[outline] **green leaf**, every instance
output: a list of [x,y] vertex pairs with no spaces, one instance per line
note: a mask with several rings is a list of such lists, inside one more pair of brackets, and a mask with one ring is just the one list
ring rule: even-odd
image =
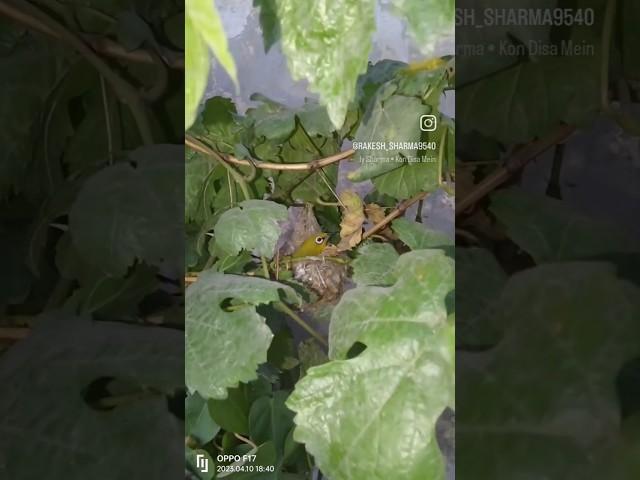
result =
[[[422,224],[404,218],[400,218],[392,222],[392,230],[398,235],[399,239],[413,250],[427,249],[434,248],[452,247],[454,242],[450,237],[443,233],[429,228]],[[450,251],[450,248],[443,248],[447,251]]]
[[[420,142],[422,134],[419,121],[421,115],[431,112],[430,107],[424,104],[417,98],[398,96],[392,96],[387,99],[380,98],[373,104],[372,109],[368,111],[358,129],[354,142]],[[361,167],[348,175],[349,179],[355,182],[363,181],[402,167],[404,159],[412,159],[416,157],[417,148],[389,148],[383,149],[358,149],[353,160],[362,163]]]
[[454,0],[392,0],[392,4],[396,13],[400,16],[406,19],[412,34],[423,55],[428,56],[433,55],[438,40],[447,35],[453,38],[454,28],[454,22],[455,4]]
[[370,102],[378,90],[381,86],[394,78],[399,70],[407,66],[406,63],[393,60],[384,59],[374,64],[369,63],[366,73],[360,76],[357,83],[357,91],[356,98],[362,111],[366,111]]
[[185,208],[185,222],[204,222],[212,212],[216,195],[216,191],[213,185],[213,172],[215,164],[204,156],[190,149],[185,149],[185,196],[184,200]]
[[293,412],[284,405],[289,393],[285,391],[275,391],[272,397],[261,397],[252,404],[249,419],[249,426],[251,437],[256,444],[261,444],[270,441],[275,445],[278,462],[281,461],[284,453],[285,441],[289,432],[293,427]]
[[393,268],[399,256],[391,244],[384,243],[373,243],[361,247],[358,251],[358,257],[352,262],[353,274],[353,280],[360,285],[374,285],[387,286],[393,284],[396,279],[393,275]]
[[[226,398],[227,389],[236,385],[256,378],[256,367],[267,360],[267,351],[273,335],[265,323],[265,319],[256,312],[254,306],[279,300],[279,289],[293,300],[298,300],[295,292],[289,287],[265,279],[223,274],[215,272],[205,272],[187,289],[186,298],[186,384],[191,391],[197,391],[206,398]],[[236,306],[232,311],[225,311],[225,300]]]
[[137,259],[143,260],[152,265],[172,265],[183,269],[182,258],[176,258],[175,252],[182,250],[183,241],[182,206],[184,199],[184,184],[174,180],[183,177],[183,147],[172,145],[155,145],[140,148],[128,154],[131,161],[136,163],[136,169],[128,163],[119,163],[102,170],[87,180],[80,192],[69,214],[69,228],[74,246],[85,262],[94,266],[107,275],[119,277],[124,275],[128,267]]
[[214,421],[221,427],[228,432],[243,434],[247,434],[249,431],[248,417],[249,413],[249,402],[246,393],[246,385],[241,385],[236,388],[229,389],[227,398],[221,399],[209,399],[208,406],[209,413]]
[[278,222],[284,221],[288,218],[287,208],[277,203],[263,200],[247,200],[242,202],[236,207],[223,213],[214,228],[216,243],[226,252],[232,255],[239,253],[243,249],[253,252],[257,255],[271,258],[274,254],[275,246],[280,234],[281,229]]
[[235,153],[235,146],[240,140],[240,134],[242,127],[237,119],[237,113],[235,105],[230,99],[224,97],[216,96],[207,100],[201,115],[202,126],[206,132],[206,139],[208,144],[217,151],[231,154]]
[[406,329],[413,330],[415,325],[425,329],[432,329],[446,322],[447,314],[443,299],[454,289],[454,261],[439,250],[420,250],[400,255],[391,274],[398,280],[390,287],[362,286],[345,292],[340,302],[333,311],[329,334],[330,347],[328,356],[333,359],[346,358],[349,350],[355,342],[359,341],[366,344],[367,332],[375,332],[382,330],[396,334]]
[[[563,478],[567,479],[606,478],[626,460],[637,458],[637,452],[625,452],[621,445],[621,415],[616,386],[621,366],[640,355],[639,336],[640,292],[637,287],[617,277],[613,265],[593,262],[568,262],[539,266],[514,275],[505,287],[495,311],[496,323],[505,327],[500,343],[489,351],[479,354],[458,352],[457,359],[459,380],[457,387],[458,406],[456,471],[461,476],[484,480],[499,478]],[[632,478],[625,475],[615,475],[611,478]],[[608,463],[616,456],[617,462]]]
[[277,9],[276,0],[253,0],[253,7],[260,7],[260,14],[259,19],[262,32],[265,53],[269,51],[272,46],[280,39],[280,26],[277,14]]
[[200,101],[204,93],[208,79],[210,70],[209,53],[204,42],[192,22],[189,16],[185,16],[185,70],[186,74],[185,81],[185,123],[184,127],[186,131],[193,123],[196,117]]
[[[0,398],[0,449],[3,453],[3,477],[30,480],[49,478],[132,478],[160,477],[163,472],[182,472],[182,442],[167,442],[168,438],[178,439],[183,433],[182,423],[167,408],[167,396],[163,392],[172,392],[184,385],[183,334],[176,330],[98,321],[57,313],[35,318],[29,337],[17,343],[4,353],[0,365],[0,380],[3,386],[3,394]],[[122,380],[138,398],[110,409],[97,408],[87,402],[87,389],[96,379],[109,377]],[[23,448],[26,441],[36,450],[41,461],[33,462],[32,450]],[[148,455],[149,451],[163,451],[163,455]]]
[[428,162],[424,163],[416,163],[404,164],[400,167],[373,179],[373,183],[377,190],[382,194],[388,195],[398,200],[402,199],[406,199],[422,191],[433,191],[439,186],[438,177],[438,170],[435,163]]
[[216,436],[220,429],[210,416],[207,401],[200,396],[196,391],[192,394],[188,395],[185,401],[185,428],[186,434],[196,439],[201,446],[211,441]]
[[490,210],[506,228],[508,234],[518,246],[530,254],[537,263],[589,258],[606,253],[616,252],[620,253],[637,251],[637,242],[630,238],[616,227],[594,219],[569,207],[563,202],[544,196],[530,194],[523,190],[514,188],[497,192],[492,195]]
[[584,123],[599,110],[599,56],[580,57],[545,56],[534,62],[524,62],[457,90],[457,104],[464,106],[457,111],[458,124],[466,132],[475,130],[488,137],[494,138],[504,143],[525,143],[536,137],[542,137],[562,122],[574,125]]
[[355,88],[358,76],[366,70],[372,35],[375,30],[375,2],[371,0],[322,0],[311,2],[301,2],[294,0],[276,0],[281,27],[283,51],[288,59],[289,68],[294,79],[308,79],[310,90],[320,95],[321,101],[327,108],[329,116],[336,129],[340,128],[344,122],[349,104],[355,95]]
[[[448,322],[444,298],[453,287],[453,261],[437,250],[407,253],[399,258],[394,273],[398,281],[391,287],[360,286],[346,292],[333,312],[330,335],[330,356],[334,361],[311,369],[298,383],[287,404],[296,414],[294,439],[304,443],[322,471],[329,477],[348,480],[401,478],[407,480],[444,479],[444,465],[436,440],[435,423],[445,407],[454,402],[454,326]],[[366,345],[366,350],[357,357],[347,360],[347,353],[356,341]]]
[[190,21],[192,26],[212,52],[213,54],[237,86],[237,76],[235,63],[229,51],[227,40],[222,23],[213,0],[188,0],[186,3],[186,14]]

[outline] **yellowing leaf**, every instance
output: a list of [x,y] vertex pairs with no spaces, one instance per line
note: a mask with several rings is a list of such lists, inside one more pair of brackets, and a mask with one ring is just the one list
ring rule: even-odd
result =
[[347,190],[340,195],[341,200],[344,205],[343,210],[343,217],[341,223],[341,229],[340,234],[341,240],[338,246],[339,250],[347,250],[357,245],[362,239],[362,231],[365,218],[362,201],[358,195],[353,191]]

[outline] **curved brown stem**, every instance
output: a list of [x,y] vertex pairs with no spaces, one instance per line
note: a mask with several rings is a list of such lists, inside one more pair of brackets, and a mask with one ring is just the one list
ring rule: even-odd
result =
[[222,156],[228,163],[236,165],[249,167],[253,166],[260,169],[287,171],[304,171],[315,170],[338,162],[350,157],[356,152],[352,149],[341,152],[331,156],[305,163],[290,163],[286,164],[266,162],[250,162],[247,160],[238,159],[230,155],[223,155],[205,146],[194,137],[187,134],[185,137],[185,145],[194,150],[208,156]]

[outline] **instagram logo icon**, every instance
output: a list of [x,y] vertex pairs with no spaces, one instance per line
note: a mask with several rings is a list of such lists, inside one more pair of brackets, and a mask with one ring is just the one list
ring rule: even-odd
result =
[[420,130],[430,132],[435,131],[437,127],[437,120],[435,115],[422,115],[420,118]]

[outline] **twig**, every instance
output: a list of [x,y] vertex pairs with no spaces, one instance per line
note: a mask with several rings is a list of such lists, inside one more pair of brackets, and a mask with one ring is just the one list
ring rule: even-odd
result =
[[331,156],[306,163],[292,163],[286,164],[266,162],[250,162],[246,160],[238,159],[230,155],[223,155],[205,146],[194,137],[187,134],[185,137],[185,145],[194,150],[209,156],[217,155],[224,158],[226,162],[236,165],[249,167],[253,166],[260,169],[290,171],[302,171],[315,170],[343,160],[352,156],[356,152],[352,149],[346,150]]
[[315,339],[319,342],[326,347],[328,347],[328,344],[324,337],[317,332],[304,320],[292,310],[283,302],[276,302],[273,304],[275,309],[281,312],[286,314],[302,327],[306,331]]
[[104,77],[100,74],[100,80],[102,96],[103,105],[105,116],[106,131],[108,150],[108,159],[109,165],[113,165],[114,155],[113,140],[112,136],[111,123],[111,117],[108,104],[108,96],[105,82]]
[[145,144],[153,144],[151,129],[145,106],[136,89],[120,76],[100,57],[85,43],[83,39],[55,19],[49,16],[37,7],[25,0],[14,0],[10,2],[0,2],[0,12],[28,26],[37,24],[45,28],[61,41],[70,45],[81,55],[109,82],[121,101],[128,105],[132,113],[142,139]]
[[363,241],[384,229],[387,225],[400,216],[412,205],[424,199],[429,194],[426,192],[422,192],[411,198],[402,202],[402,203],[375,225],[364,233],[361,240]]
[[553,146],[566,140],[576,127],[565,125],[561,125],[547,137],[531,142],[514,153],[512,157],[507,161],[505,166],[498,169],[484,179],[462,199],[456,203],[455,212],[456,217],[466,211],[466,210],[506,181],[515,173],[521,169],[529,162]]

